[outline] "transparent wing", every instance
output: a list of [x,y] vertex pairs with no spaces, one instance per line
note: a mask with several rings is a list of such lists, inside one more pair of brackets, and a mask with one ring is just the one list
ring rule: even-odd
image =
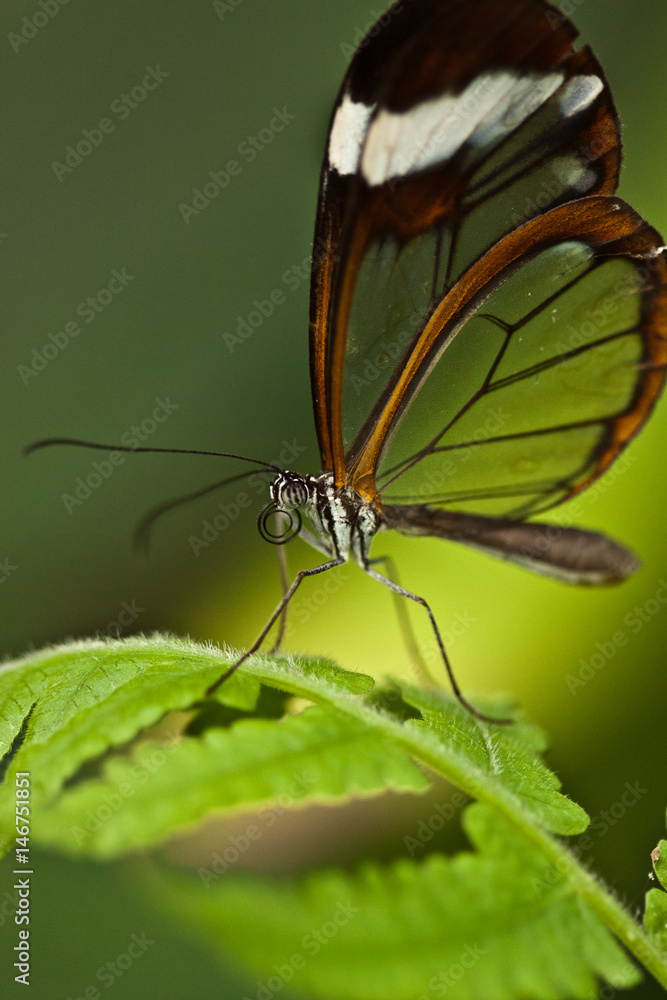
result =
[[621,160],[618,121],[602,70],[589,49],[573,52],[574,27],[544,0],[412,0],[391,9],[368,36],[351,63],[333,113],[320,191],[311,304],[311,373],[316,421],[324,468],[332,468],[340,486],[366,446],[368,426],[376,416],[386,389],[409,350],[415,346],[438,306],[464,272],[504,236],[542,212],[583,195],[613,193]]

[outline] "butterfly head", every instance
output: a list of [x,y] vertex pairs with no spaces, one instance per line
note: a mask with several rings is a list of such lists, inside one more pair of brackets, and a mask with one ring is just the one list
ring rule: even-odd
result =
[[311,499],[314,486],[313,477],[306,477],[286,470],[279,472],[269,487],[271,499],[261,511],[258,520],[258,528],[263,538],[273,544],[282,545],[294,538],[300,532],[302,525],[300,509],[307,506]]
[[305,506],[310,499],[311,491],[307,478],[296,473],[285,471],[278,474],[269,487],[272,501],[280,508],[286,510],[294,510]]

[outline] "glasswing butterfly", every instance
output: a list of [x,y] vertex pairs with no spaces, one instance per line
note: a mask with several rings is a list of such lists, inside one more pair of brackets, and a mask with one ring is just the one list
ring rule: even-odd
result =
[[[279,544],[299,534],[326,558],[320,566],[299,572],[257,641],[209,690],[213,690],[259,647],[305,577],[339,566],[352,555],[370,576],[425,608],[457,698],[476,716],[488,719],[463,699],[428,602],[379,572],[369,552],[375,533],[385,529],[458,541],[566,581],[587,585],[621,581],[639,566],[634,554],[602,534],[527,520],[582,492],[606,471],[644,424],[663,388],[667,362],[667,260],[660,235],[615,195],[621,162],[620,124],[603,70],[589,48],[574,49],[577,31],[566,17],[545,0],[400,0],[379,19],[353,56],[332,112],[317,209],[310,312],[310,368],[315,419],[323,472],[307,476],[255,462],[276,474],[258,523],[265,538]],[[145,529],[165,510],[246,475],[242,474],[155,509],[142,524]],[[50,439],[32,446],[83,442]]]

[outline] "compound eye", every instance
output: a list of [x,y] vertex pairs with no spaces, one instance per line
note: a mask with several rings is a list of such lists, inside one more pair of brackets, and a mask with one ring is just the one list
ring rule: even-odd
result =
[[286,485],[284,493],[284,500],[285,504],[291,507],[302,507],[308,502],[308,491],[304,481],[294,481]]
[[279,545],[285,544],[299,534],[302,526],[301,516],[298,510],[286,509],[272,500],[261,510],[258,519],[258,528],[262,538],[272,544]]
[[297,474],[285,473],[281,480],[276,480],[273,488],[271,492],[272,499],[276,501],[278,505],[287,508],[294,508],[306,506],[310,496],[307,484],[303,478]]

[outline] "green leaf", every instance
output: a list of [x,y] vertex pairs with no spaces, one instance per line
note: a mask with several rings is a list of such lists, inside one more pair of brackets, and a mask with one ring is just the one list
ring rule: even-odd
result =
[[260,693],[261,685],[258,678],[241,671],[237,671],[217,688],[212,697],[216,701],[232,709],[250,712],[256,708]]
[[[328,661],[254,656],[210,699],[205,692],[234,660],[234,654],[186,641],[157,636],[106,642],[80,642],[35,654],[0,670],[0,724],[6,773],[0,792],[0,846],[9,847],[14,834],[14,772],[30,771],[32,835],[59,847],[100,857],[153,844],[215,812],[246,809],[280,793],[300,756],[308,760],[316,777],[312,789],[294,797],[294,804],[311,799],[341,800],[356,794],[374,794],[383,787],[419,790],[424,783],[407,758],[416,759],[504,817],[519,842],[562,880],[585,914],[595,913],[663,985],[667,986],[667,960],[656,937],[647,936],[630,916],[549,832],[575,833],[585,829],[585,813],[559,792],[559,782],[538,757],[545,743],[538,729],[521,721],[510,728],[480,722],[443,694],[394,686],[378,693],[370,676],[346,672]],[[117,784],[148,765],[158,751],[166,760],[142,787],[124,794]],[[173,754],[157,743],[151,729],[172,712]],[[320,706],[299,716],[285,715],[290,694]],[[83,835],[73,835],[83,816]],[[254,770],[251,751],[261,753]]]
[[[13,808],[13,776],[16,770],[30,771],[32,799],[53,797],[83,763],[133,739],[138,733],[158,722],[167,712],[188,708],[205,694],[207,687],[235,661],[236,655],[185,640],[157,636],[149,639],[138,637],[117,641],[80,641],[40,652],[4,667],[0,672],[0,753],[6,754],[29,714],[26,738],[13,760],[0,793],[0,825],[4,825]],[[370,689],[373,679],[360,674],[351,674],[324,660],[300,664],[285,662],[283,672],[291,678],[296,689],[301,678],[307,680],[305,691],[354,693]],[[215,699],[236,708],[253,707],[259,693],[261,671],[244,670],[217,689]],[[269,677],[281,675],[280,661],[269,661],[265,671]]]
[[[32,795],[52,794],[83,762],[131,739],[140,731],[156,723],[167,711],[188,707],[214,678],[210,663],[216,660],[221,673],[232,660],[218,651],[183,641],[131,639],[118,642],[82,641],[47,650],[4,668],[0,673],[0,714],[2,742],[0,749],[4,754],[20,728],[19,723],[34,704],[25,741],[13,762],[13,768],[31,772]],[[239,698],[236,684],[231,693],[233,699]]]
[[534,821],[558,834],[571,835],[583,832],[590,821],[584,810],[559,792],[560,780],[545,766],[538,753],[546,748],[546,739],[538,728],[519,719],[512,726],[493,726],[480,722],[444,694],[404,686],[401,693],[405,701],[420,711],[424,721],[408,720],[405,728],[437,755],[450,780],[457,781],[456,775],[465,773],[468,792],[476,798],[489,798],[496,802],[503,800],[508,806],[513,801],[515,809],[521,809]]
[[465,810],[465,827],[478,853],[464,853],[451,858],[433,855],[421,864],[404,860],[387,867],[368,863],[356,874],[331,872],[312,874],[299,882],[228,874],[211,888],[164,876],[165,901],[214,940],[217,950],[238,955],[271,994],[288,983],[293,990],[323,1000],[407,1000],[445,996],[462,1000],[554,1000],[573,997],[586,1000],[597,996],[597,976],[617,988],[628,988],[641,976],[564,875],[557,873],[538,851],[493,810],[477,805]]
[[[85,762],[127,742],[171,711],[189,707],[233,660],[216,649],[180,640],[133,638],[116,642],[77,643],[42,653],[0,673],[0,711],[6,718],[22,693],[21,711],[35,704],[27,728],[27,738],[13,760],[8,781],[0,792],[0,821],[7,818],[12,808],[11,777],[15,769],[31,772],[33,800],[50,802]],[[475,797],[504,798],[508,809],[523,807],[532,818],[558,833],[578,833],[586,827],[585,813],[558,792],[558,781],[539,760],[536,752],[545,744],[538,731],[524,723],[509,727],[483,725],[446,697],[406,687],[402,696],[422,712],[425,721],[402,723],[370,703],[365,704],[356,696],[369,692],[374,682],[364,675],[351,674],[326,661],[292,661],[254,657],[216,692],[217,699],[238,710],[255,706],[261,682],[340,710],[388,747],[393,742],[430,763],[433,756],[440,772]],[[155,813],[147,808],[142,825],[129,822],[134,810],[127,804],[98,836],[66,836],[54,813],[52,843],[105,854],[159,841],[160,835],[155,823],[149,829],[148,818]],[[75,816],[84,816],[101,808],[106,815],[109,796],[115,801],[115,793],[101,781],[64,796],[58,807],[63,822],[69,822],[68,830],[81,827]],[[177,815],[184,807],[177,802],[168,817],[164,802],[156,812],[163,818],[163,837],[200,819],[217,806],[211,798],[187,815]],[[112,785],[129,783],[120,770],[138,765],[113,762]],[[169,784],[167,774],[150,787]],[[13,720],[16,725],[24,718],[18,710]],[[170,797],[170,787],[162,788],[165,799]]]
[[646,895],[646,904],[644,916],[644,926],[647,932],[654,940],[667,958],[667,893],[661,890],[653,888]]
[[99,857],[110,857],[136,848],[156,845],[175,832],[195,825],[213,813],[236,812],[279,799],[290,807],[311,802],[332,803],[352,797],[376,795],[387,789],[416,792],[425,791],[429,784],[404,751],[359,722],[333,710],[319,707],[279,720],[251,720],[238,722],[229,729],[209,729],[199,738],[185,738],[167,749],[153,741],[140,744],[131,758],[111,758],[104,768],[104,779],[85,781],[65,791],[56,801],[34,809],[32,816],[34,842]]
[[[646,903],[644,917],[644,925],[647,933],[651,935],[663,952],[667,955],[667,891],[655,888],[646,893]],[[667,840],[661,840],[658,845],[658,857],[654,864],[655,874],[664,889],[667,885]]]
[[667,840],[661,840],[658,845],[657,849],[658,853],[657,858],[654,864],[655,875],[663,886],[663,887],[667,889]]

